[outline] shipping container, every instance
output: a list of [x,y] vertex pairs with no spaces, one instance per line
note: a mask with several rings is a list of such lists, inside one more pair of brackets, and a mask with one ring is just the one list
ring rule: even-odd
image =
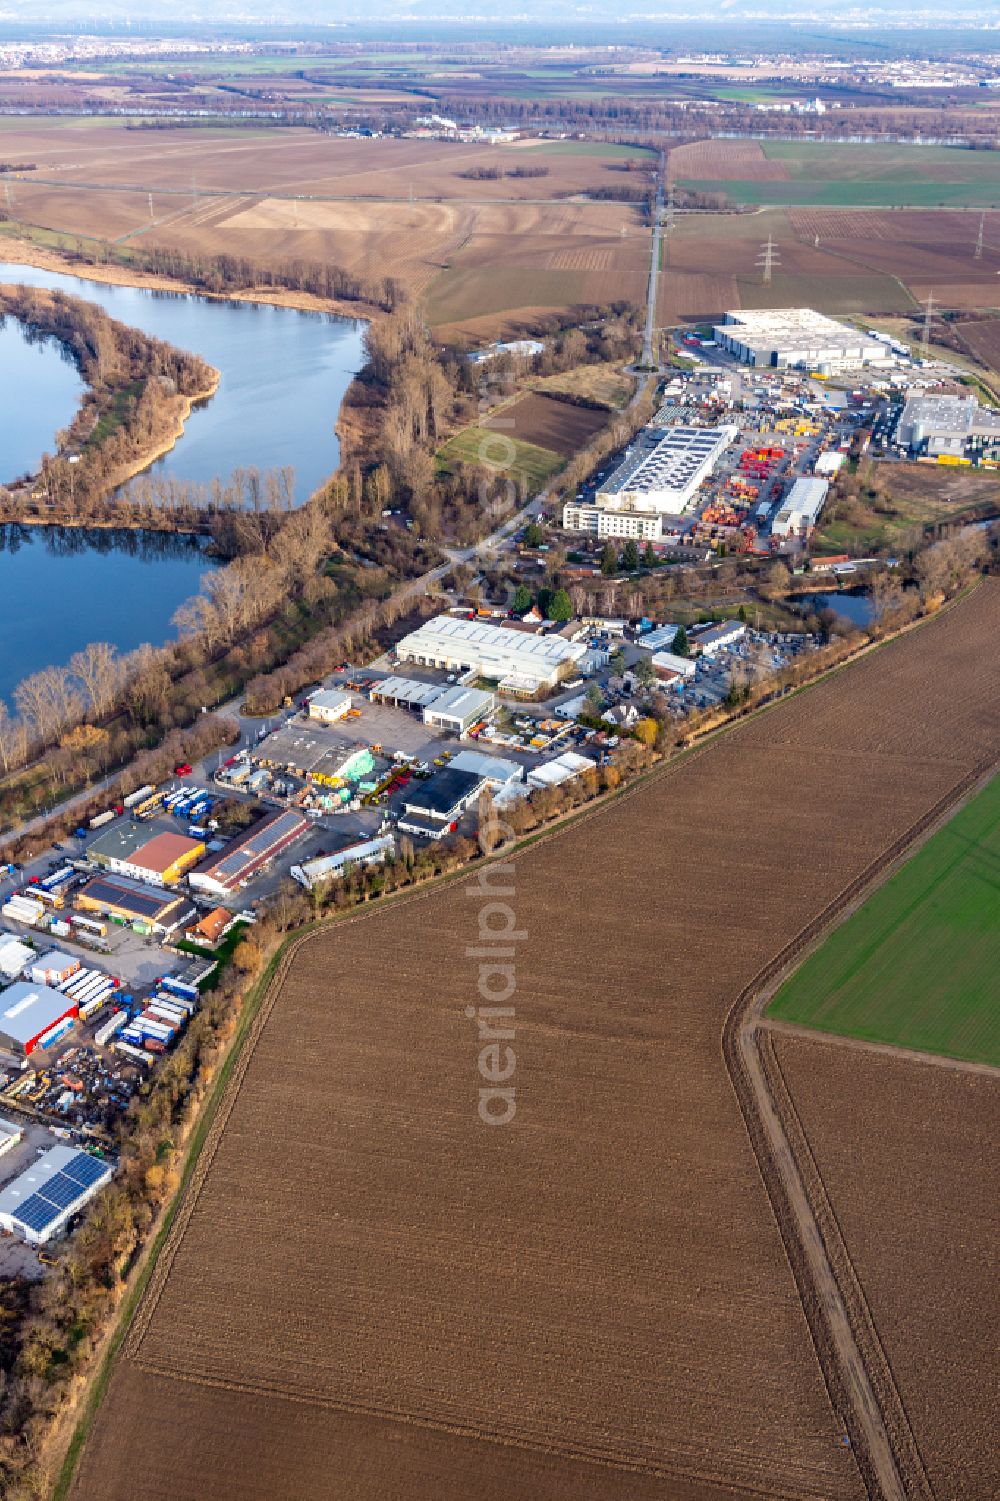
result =
[[101,937],[106,936],[107,929],[105,923],[97,919],[76,914],[69,918],[71,925]]
[[154,999],[149,1002],[148,1010],[160,1017],[168,1024],[174,1025],[182,1028],[189,1018],[187,1013],[179,1007],[171,1005],[166,1002]]
[[197,1001],[199,994],[197,987],[170,976],[160,978],[159,984],[165,989]]
[[126,809],[130,809],[141,803],[148,798],[155,790],[154,784],[147,784],[128,795],[123,798],[123,805]]
[[160,989],[153,998],[157,1001],[174,1005],[189,1017],[194,1015],[197,1008],[196,1003],[188,997],[179,995],[175,992],[170,992]]
[[148,1066],[151,1062],[151,1056],[140,1048],[124,1040],[120,1040],[115,1045],[115,1049],[132,1059]]
[[69,1031],[73,1025],[74,1017],[67,1017],[57,1023],[45,1033],[40,1036],[36,1045],[44,1050],[50,1047]]
[[95,1034],[94,1040],[97,1046],[104,1047],[115,1034],[123,1029],[128,1019],[127,1011],[118,1011],[106,1021],[102,1025]]

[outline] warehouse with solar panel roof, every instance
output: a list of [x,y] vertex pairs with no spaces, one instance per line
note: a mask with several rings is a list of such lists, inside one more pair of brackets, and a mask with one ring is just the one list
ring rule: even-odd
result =
[[0,1191],[0,1230],[17,1235],[29,1244],[39,1246],[58,1236],[70,1221],[111,1179],[114,1169],[113,1164],[73,1147],[58,1145],[45,1152],[29,1167]]

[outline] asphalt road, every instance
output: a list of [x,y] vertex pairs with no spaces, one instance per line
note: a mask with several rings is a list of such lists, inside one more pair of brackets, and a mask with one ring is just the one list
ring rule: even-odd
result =
[[648,367],[654,363],[653,346],[655,327],[661,234],[661,220],[664,204],[661,169],[658,179],[653,221],[650,268],[647,295],[647,304],[643,346],[642,363]]

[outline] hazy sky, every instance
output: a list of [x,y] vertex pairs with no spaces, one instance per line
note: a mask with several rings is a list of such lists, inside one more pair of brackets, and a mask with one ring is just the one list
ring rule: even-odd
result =
[[940,0],[936,5],[919,0],[874,0],[869,4],[840,0],[600,0],[592,5],[584,0],[547,0],[543,8],[534,0],[406,0],[191,0],[0,0],[0,23],[27,25],[47,22],[83,30],[130,24],[146,30],[160,26],[224,25],[228,28],[245,24],[374,26],[397,23],[409,34],[419,32],[420,22],[461,22],[471,27],[481,18],[518,27],[578,25],[592,34],[599,29],[637,23],[726,22],[729,44],[738,46],[738,37],[731,34],[733,22],[799,21],[807,29],[819,23],[849,30],[883,24],[951,27],[1000,23],[1000,0]]

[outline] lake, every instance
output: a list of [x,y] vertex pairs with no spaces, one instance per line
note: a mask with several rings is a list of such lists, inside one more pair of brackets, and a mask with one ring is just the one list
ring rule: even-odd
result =
[[794,602],[818,613],[824,609],[831,609],[850,620],[856,626],[866,626],[872,621],[874,613],[874,604],[870,595],[863,592],[833,591],[800,596]]
[[[221,372],[217,394],[193,412],[177,445],[153,466],[154,472],[205,484],[252,465],[262,470],[293,465],[297,502],[305,500],[337,467],[339,452],[334,426],[346,388],[363,361],[363,323],[298,310],[101,284],[77,277],[0,261],[0,280],[64,291],[98,304],[117,320],[199,354]],[[15,683],[45,665],[62,664],[87,641],[108,640],[124,651],[146,642],[160,644],[174,633],[169,621],[178,604],[197,591],[200,575],[211,565],[194,539],[111,532],[0,526],[0,697],[8,698]],[[0,483],[32,471],[76,410],[83,387],[75,367],[55,341],[29,342],[21,325],[11,318],[0,332]]]
[[41,455],[54,449],[54,433],[69,424],[75,414],[85,388],[74,362],[58,342],[50,338],[32,339],[27,329],[15,319],[5,318],[0,329],[0,484],[36,470]]
[[[338,465],[339,448],[334,428],[346,388],[363,361],[362,322],[255,303],[219,301],[186,294],[103,284],[78,277],[0,261],[0,281],[60,290],[97,304],[117,320],[199,355],[220,371],[220,386],[211,400],[194,410],[176,447],[153,466],[155,472],[202,483],[229,476],[235,468],[255,466],[263,470],[293,465],[296,476],[296,497],[300,502],[310,495]],[[56,397],[43,443],[24,467],[30,467],[52,443],[52,435],[67,419]],[[13,409],[3,420],[12,429],[31,410],[37,425],[37,407],[13,389]],[[4,451],[0,449],[0,482],[12,478]],[[60,356],[56,352],[47,363],[51,372]]]
[[75,651],[92,640],[110,641],[126,652],[145,642],[160,644],[174,633],[169,621],[178,604],[198,590],[200,576],[212,565],[197,538],[167,534],[0,525],[0,624],[4,636],[0,657],[0,697],[10,702],[13,688],[22,678],[48,665],[65,664]]

